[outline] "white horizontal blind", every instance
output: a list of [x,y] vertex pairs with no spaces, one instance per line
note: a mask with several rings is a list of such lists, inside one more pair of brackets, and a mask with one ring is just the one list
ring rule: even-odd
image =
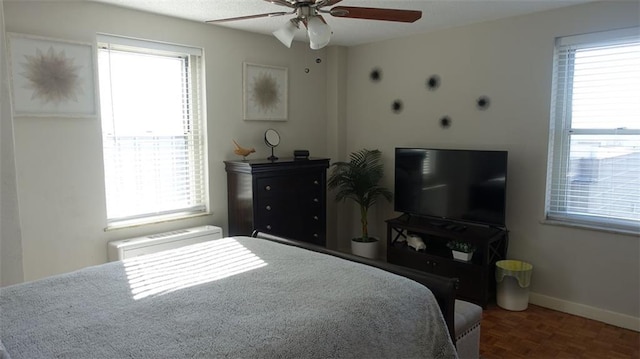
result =
[[640,228],[640,32],[636,28],[618,31],[562,38],[558,40],[556,48],[554,78],[555,86],[552,101],[552,130],[550,176],[547,193],[547,219],[634,231]]
[[197,49],[185,48],[182,52],[179,45],[172,45],[168,50],[166,45],[138,40],[111,37],[99,37],[99,70],[108,222],[112,224],[124,221],[151,221],[162,217],[205,212],[207,204],[207,186],[205,136],[201,104],[201,57]]

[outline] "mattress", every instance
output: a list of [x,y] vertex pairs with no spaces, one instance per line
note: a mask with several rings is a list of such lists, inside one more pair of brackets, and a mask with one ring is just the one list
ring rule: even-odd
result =
[[456,354],[441,312],[431,291],[421,284],[386,271],[321,253],[250,237],[229,237],[172,250],[86,268],[78,271],[26,283],[0,288],[0,345],[11,358],[175,358],[246,357],[347,358],[453,358]]

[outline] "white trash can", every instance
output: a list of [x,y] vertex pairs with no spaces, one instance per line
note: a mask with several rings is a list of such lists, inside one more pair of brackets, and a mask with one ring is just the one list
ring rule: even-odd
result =
[[501,260],[496,263],[495,277],[497,284],[497,290],[496,297],[497,305],[502,308],[513,311],[522,311],[527,309],[529,300],[529,288],[533,267],[531,264],[517,260]]

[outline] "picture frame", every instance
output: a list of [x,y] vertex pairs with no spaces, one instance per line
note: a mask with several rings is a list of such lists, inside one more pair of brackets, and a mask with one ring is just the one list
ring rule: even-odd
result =
[[243,120],[279,121],[287,121],[288,113],[288,70],[286,67],[270,66],[244,62],[243,66]]
[[9,68],[11,80],[13,109],[14,116],[45,117],[96,117],[98,109],[95,45],[90,43],[84,43],[16,33],[8,33],[9,51]]

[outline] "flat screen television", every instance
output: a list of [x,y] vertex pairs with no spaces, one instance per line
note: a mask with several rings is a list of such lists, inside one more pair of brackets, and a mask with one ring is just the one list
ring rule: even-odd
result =
[[505,226],[507,162],[508,151],[464,150],[416,148],[395,148],[394,211],[418,216],[477,223],[501,227]]

